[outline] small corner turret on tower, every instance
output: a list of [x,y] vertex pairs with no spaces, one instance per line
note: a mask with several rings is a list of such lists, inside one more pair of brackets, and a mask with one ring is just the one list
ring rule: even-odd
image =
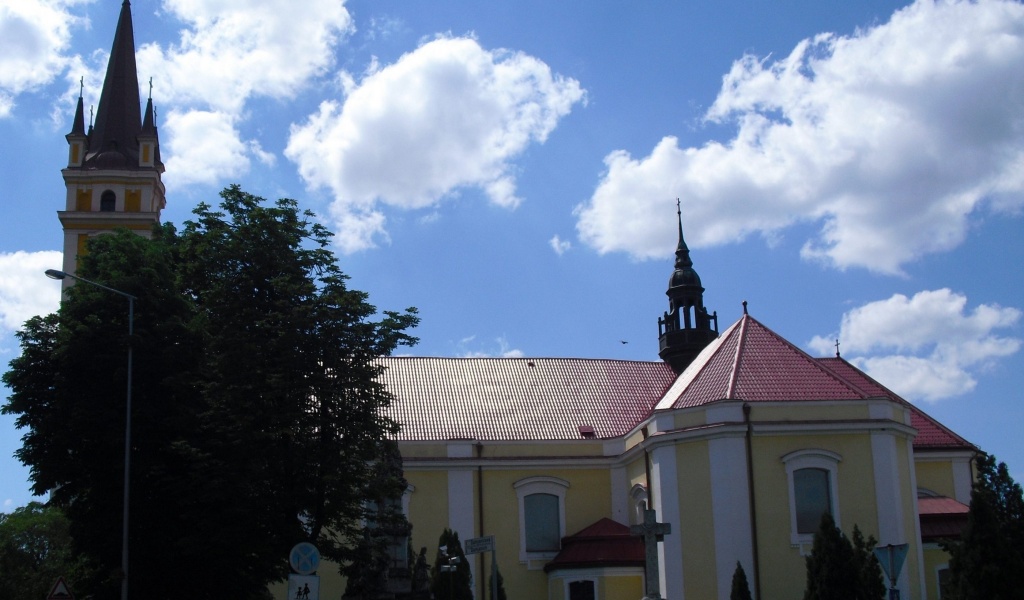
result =
[[703,289],[699,275],[694,270],[689,250],[683,236],[680,204],[677,199],[678,240],[674,270],[670,278],[666,294],[669,300],[669,309],[659,320],[659,355],[677,373],[681,373],[708,344],[718,337],[717,313],[709,314],[703,303]]
[[[149,238],[165,204],[165,188],[160,176],[165,169],[160,159],[159,142],[151,90],[145,111],[145,120],[140,109],[140,95],[130,1],[123,0],[95,118],[86,132],[83,94],[81,89],[70,133],[65,136],[69,145],[68,165],[62,172],[66,187],[65,207],[57,213],[64,231],[64,271],[73,274],[77,271],[78,257],[86,251],[86,242],[90,237],[123,228]],[[65,287],[74,280],[65,278]]]

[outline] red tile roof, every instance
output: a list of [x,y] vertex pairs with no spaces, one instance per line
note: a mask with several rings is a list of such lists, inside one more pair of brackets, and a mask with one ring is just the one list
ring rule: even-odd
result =
[[626,434],[650,415],[653,409],[673,409],[699,406],[725,399],[753,402],[773,401],[856,400],[885,397],[909,407],[913,426],[920,432],[914,442],[915,449],[973,449],[972,445],[841,358],[813,358],[750,316],[746,314],[706,348],[678,378],[664,362],[558,358],[438,358],[392,357],[380,359],[386,368],[381,378],[396,399],[385,413],[402,425],[399,441],[469,439],[485,441],[532,441],[581,440],[593,427],[593,438],[614,438]]
[[818,362],[833,370],[845,378],[855,383],[859,387],[868,391],[872,396],[887,397],[908,407],[911,412],[911,425],[919,431],[914,441],[914,449],[975,449],[974,446],[928,415],[918,407],[910,403],[876,381],[850,363],[839,357],[818,359]]
[[391,357],[381,359],[386,368],[382,379],[396,400],[385,412],[402,425],[400,441],[466,439],[511,441],[520,440],[582,440],[580,426],[591,426],[597,439],[623,436],[648,415],[651,407],[673,381],[675,375],[665,363],[593,359],[541,358],[434,358]]
[[640,537],[632,535],[628,527],[607,518],[602,519],[573,535],[562,539],[562,550],[544,568],[545,572],[563,569],[570,569],[627,566],[643,567],[645,563],[645,552],[643,542]]
[[834,372],[750,316],[746,314],[701,353],[682,374],[658,405],[658,409],[694,407],[725,399],[741,400],[749,402],[772,401],[851,400],[867,398],[868,394]]

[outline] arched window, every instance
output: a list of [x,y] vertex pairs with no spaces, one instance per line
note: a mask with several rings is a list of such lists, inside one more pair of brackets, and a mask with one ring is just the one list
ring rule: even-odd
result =
[[841,456],[831,451],[820,449],[806,449],[790,453],[781,457],[786,469],[790,492],[791,540],[792,544],[801,544],[810,543],[819,527],[822,515],[826,513],[830,513],[838,526],[840,522],[838,499],[838,464],[841,460]]
[[530,560],[546,560],[554,557],[560,549],[560,544],[565,528],[565,493],[570,484],[566,481],[555,477],[538,476],[522,479],[513,484],[517,494],[519,507],[520,553],[520,560],[526,562]]
[[644,520],[644,511],[648,508],[649,502],[648,493],[645,487],[639,484],[635,484],[631,489],[630,495],[632,508],[631,520],[631,524],[642,524]]
[[110,190],[107,190],[102,193],[100,201],[100,211],[105,212],[111,212],[115,211],[116,205],[116,196],[114,192]]

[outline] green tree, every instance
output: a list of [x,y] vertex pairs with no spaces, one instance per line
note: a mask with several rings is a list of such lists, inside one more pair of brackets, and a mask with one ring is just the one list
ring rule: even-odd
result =
[[[402,511],[402,498],[408,485],[403,475],[401,456],[396,442],[392,440],[379,440],[378,459],[373,462],[371,475],[366,483],[364,525],[359,542],[354,549],[350,561],[343,569],[346,579],[345,598],[374,598],[388,590],[396,591],[412,586],[412,567],[416,558],[408,541],[412,527]],[[406,562],[403,566],[399,561],[400,557]],[[403,587],[396,587],[400,582]]]
[[286,553],[297,541],[313,541],[328,560],[348,561],[360,531],[366,486],[381,441],[398,430],[380,411],[392,399],[377,377],[382,367],[376,359],[416,340],[406,332],[418,322],[414,311],[377,313],[363,292],[351,290],[330,249],[330,233],[289,199],[270,204],[235,187],[224,190],[219,211],[201,204],[179,234],[170,224],[156,229],[151,240],[126,232],[94,238],[79,266],[78,275],[136,296],[135,335],[128,341],[125,299],[83,283],[72,286],[58,314],[29,321],[18,335],[23,349],[3,378],[12,391],[2,411],[17,415],[17,426],[28,429],[17,457],[30,467],[35,492],[52,491],[52,500],[67,513],[76,549],[101,566],[90,590],[98,600],[116,597],[120,582],[121,487],[123,480],[126,350],[131,342],[134,356],[130,587],[145,582],[147,595],[156,598],[264,598],[267,584],[287,575]]
[[460,543],[458,533],[446,528],[439,539],[439,548],[435,562],[431,570],[431,592],[435,600],[472,600],[472,579],[470,567]]
[[58,508],[31,501],[28,505],[16,509],[10,514],[0,514],[0,599],[11,600],[18,598],[45,598],[58,577],[62,577],[73,590],[77,584],[89,578],[90,570],[87,561],[73,551],[68,521]]
[[852,545],[854,556],[854,565],[856,569],[858,582],[858,598],[862,600],[878,600],[886,597],[886,587],[881,566],[873,551],[878,541],[872,535],[865,539],[859,527],[855,524],[852,536]]
[[804,600],[877,600],[884,597],[885,589],[881,579],[881,570],[871,551],[875,543],[873,537],[865,541],[858,527],[853,528],[856,543],[852,543],[836,525],[830,513],[824,513],[819,529],[815,534],[811,554],[806,558],[807,578]]
[[1021,486],[1014,481],[1004,462],[997,463],[994,456],[982,452],[976,459],[977,475],[971,491],[971,499],[967,525],[959,541],[943,544],[951,556],[949,564],[951,578],[948,589],[951,597],[960,600],[1003,600],[1019,598],[1024,585],[1024,503]]
[[[496,565],[495,568],[490,575],[488,585],[488,596],[493,600],[507,600],[507,595],[504,586],[504,579]],[[494,582],[494,577],[497,577],[497,599],[493,598]]]
[[733,575],[730,596],[730,600],[752,600],[752,596],[749,587],[749,583],[742,565],[738,561]]

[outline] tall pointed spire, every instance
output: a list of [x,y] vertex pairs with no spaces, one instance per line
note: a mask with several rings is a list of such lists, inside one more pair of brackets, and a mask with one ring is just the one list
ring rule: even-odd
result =
[[694,270],[689,250],[684,240],[681,216],[681,205],[677,199],[678,239],[674,271],[671,276],[666,294],[669,299],[670,309],[659,320],[659,354],[677,373],[681,373],[700,352],[706,346],[718,336],[717,313],[709,315],[703,304],[703,289],[699,275]]
[[[160,177],[165,168],[160,160],[159,143],[152,97],[147,102],[145,124],[142,118],[130,3],[126,0],[122,4],[94,124],[91,115],[88,132],[85,127],[84,101],[80,92],[71,132],[66,136],[69,146],[68,165],[62,172],[66,187],[64,206],[58,213],[64,232],[64,271],[74,275],[81,255],[88,251],[88,239],[123,227],[149,238],[165,205],[165,188]],[[65,278],[64,285],[69,286],[74,279]]]
[[[125,165],[136,165],[138,160],[138,144],[137,137],[141,128],[140,96],[136,64],[135,49],[130,2],[125,0],[122,5],[94,125],[90,134],[88,162],[101,154],[115,152],[123,156]],[[111,166],[117,157],[113,155],[107,155],[104,162]]]

